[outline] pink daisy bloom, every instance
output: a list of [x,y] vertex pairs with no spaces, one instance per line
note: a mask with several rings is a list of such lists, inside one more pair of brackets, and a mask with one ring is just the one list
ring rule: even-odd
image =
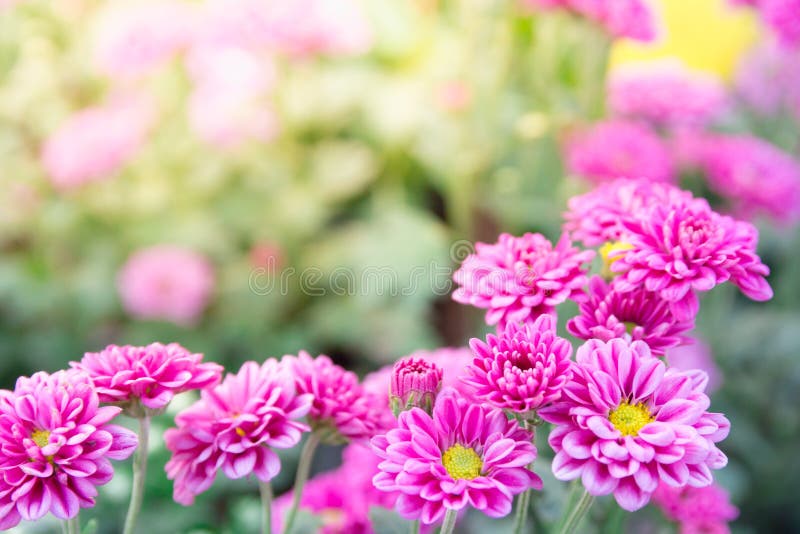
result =
[[657,294],[641,288],[627,293],[620,293],[614,290],[613,285],[606,284],[600,276],[594,276],[589,283],[589,299],[579,304],[580,314],[567,322],[567,330],[573,335],[583,340],[596,339],[607,341],[614,338],[626,338],[645,341],[654,355],[664,355],[667,349],[675,347],[687,340],[683,334],[695,327],[693,319],[679,321],[672,313],[668,302],[660,298]]
[[205,257],[192,250],[176,246],[160,245],[139,250],[129,257],[118,276],[118,288],[124,309],[137,319],[162,319],[181,325],[190,326],[197,322],[207,304],[214,286],[214,274],[212,266]]
[[201,389],[215,385],[220,379],[223,368],[215,363],[202,363],[203,355],[190,352],[175,342],[168,345],[154,343],[143,347],[110,345],[98,353],[86,353],[80,362],[70,362],[71,367],[84,371],[91,377],[101,402],[120,404],[135,417],[141,409],[138,403],[150,410],[159,411],[165,409],[176,394],[195,389]]
[[728,493],[718,485],[714,484],[700,488],[689,486],[677,488],[661,483],[653,495],[653,500],[669,519],[680,524],[679,534],[730,534],[728,523],[736,519],[740,511],[730,502]]
[[49,512],[60,519],[75,518],[80,509],[94,506],[98,486],[108,483],[113,478],[113,469],[109,460],[124,460],[133,453],[137,445],[137,435],[130,430],[108,423],[122,411],[117,407],[99,407],[99,399],[88,376],[78,371],[70,370],[50,374],[39,372],[30,377],[19,378],[14,391],[0,390],[0,510],[0,528],[11,528],[21,520],[38,520]]
[[[339,468],[317,475],[304,485],[300,508],[309,511],[322,521],[319,534],[373,534],[374,530],[370,519],[370,509],[375,506],[389,509],[393,509],[398,494],[380,491],[372,483],[373,478],[378,472],[379,458],[369,450],[358,444],[351,444],[342,451],[342,464]],[[283,532],[283,519],[291,504],[293,493],[288,492],[275,500],[273,510],[273,532]]]
[[559,399],[563,388],[572,378],[571,361],[572,347],[568,341],[556,335],[556,322],[553,316],[545,314],[538,317],[534,323],[521,326],[511,323],[500,336],[488,335],[485,342],[475,338],[469,342],[475,357],[468,369],[464,382],[475,389],[475,396],[494,407],[522,414],[528,414]]
[[694,201],[691,194],[667,183],[656,183],[646,180],[619,179],[600,184],[593,190],[585,194],[572,197],[568,202],[568,210],[564,216],[566,220],[563,228],[573,240],[582,242],[586,247],[593,247],[609,242],[620,241],[625,232],[625,221],[634,220],[646,207],[657,203],[668,204]]
[[623,509],[633,511],[645,506],[661,480],[675,487],[690,485],[699,487],[712,484],[711,470],[725,466],[728,458],[714,445],[728,435],[729,421],[720,414],[706,412],[711,402],[704,392],[708,376],[701,372],[685,372],[667,368],[661,360],[652,356],[646,342],[612,339],[609,343],[591,339],[578,349],[573,379],[564,389],[563,402],[539,411],[542,418],[557,425],[548,438],[556,454],[552,466],[555,476],[560,480],[581,479],[588,493],[594,496],[612,494]]
[[380,472],[373,479],[374,486],[381,491],[401,492],[395,507],[399,514],[409,519],[420,519],[423,524],[432,524],[442,519],[447,510],[461,510],[470,505],[491,517],[503,517],[511,511],[513,496],[532,488],[541,489],[541,479],[526,467],[535,460],[536,454],[531,433],[519,427],[516,421],[508,419],[502,411],[469,403],[455,394],[443,393],[435,407],[432,417],[417,407],[401,413],[398,420],[398,427],[372,439],[373,450],[383,460],[379,465]]
[[140,95],[116,96],[104,104],[84,109],[71,116],[46,140],[41,153],[41,161],[52,183],[59,189],[72,189],[91,182],[105,180],[133,158],[146,141],[146,136],[155,121],[156,115],[154,105],[150,99]]
[[658,62],[653,64],[627,66],[615,70],[610,78],[608,89],[608,105],[613,114],[625,117],[645,120],[654,125],[667,127],[679,125],[704,126],[721,114],[726,106],[726,91],[721,81],[708,74],[698,71],[692,71],[679,62]]
[[612,271],[622,274],[614,279],[614,290],[625,293],[633,291],[643,286],[646,290],[655,292],[670,304],[673,315],[679,320],[687,320],[695,316],[699,307],[696,291],[708,291],[716,285],[729,280],[751,299],[760,301],[769,300],[773,293],[765,278],[769,273],[769,268],[761,262],[755,251],[759,234],[753,225],[717,214],[704,203],[684,204],[680,203],[671,205],[655,204],[639,220],[625,221],[627,233],[623,239],[631,248],[617,256],[610,267]]
[[567,168],[570,173],[597,183],[618,178],[642,178],[653,181],[672,182],[674,178],[673,162],[667,146],[657,133],[644,123],[620,120],[607,120],[593,125],[572,135],[565,146],[565,159]]
[[169,479],[174,481],[174,501],[184,505],[192,505],[195,496],[210,488],[220,468],[227,478],[236,479],[253,474],[262,482],[268,482],[280,472],[280,460],[272,448],[284,449],[294,447],[300,440],[303,432],[309,430],[308,426],[298,420],[311,410],[312,396],[297,392],[291,371],[275,359],[269,359],[261,365],[251,361],[244,364],[236,375],[228,374],[222,383],[212,388],[201,391],[201,399],[176,416],[177,428],[168,429],[164,435],[166,446],[173,454],[165,467]]
[[454,274],[453,279],[459,286],[454,292],[452,298],[457,302],[488,310],[485,317],[486,323],[504,329],[507,324],[531,321],[541,314],[554,312],[557,305],[569,299],[579,299],[583,297],[582,289],[587,281],[585,264],[594,258],[594,251],[582,251],[572,246],[567,236],[563,235],[554,247],[543,235],[527,233],[520,238],[503,233],[495,244],[475,243],[475,254],[470,254]]
[[748,219],[763,213],[783,223],[795,222],[800,216],[800,162],[788,154],[764,140],[750,136],[734,136],[708,135],[694,140],[694,148],[689,158],[691,163],[700,168],[704,173],[711,189],[731,201],[738,215]]
[[355,374],[333,363],[328,356],[322,355],[312,358],[306,351],[302,351],[296,356],[284,356],[283,362],[294,374],[298,393],[312,394],[313,402],[308,417],[314,431],[321,433],[327,442],[354,441],[367,440],[385,428],[387,421],[385,412],[377,406],[373,398],[364,390]]

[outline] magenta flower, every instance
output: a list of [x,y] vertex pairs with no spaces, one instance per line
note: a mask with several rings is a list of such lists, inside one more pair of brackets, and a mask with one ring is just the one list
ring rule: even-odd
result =
[[496,325],[502,330],[509,323],[521,323],[533,320],[541,314],[554,312],[555,306],[569,299],[580,299],[584,297],[581,290],[587,281],[585,263],[590,262],[594,256],[594,251],[583,251],[571,246],[569,239],[565,234],[554,247],[543,235],[527,233],[520,238],[503,233],[495,244],[477,243],[475,253],[468,256],[452,277],[459,286],[452,295],[455,301],[488,310],[485,317],[487,324]]
[[745,55],[738,65],[735,82],[736,93],[750,108],[763,115],[774,115],[785,112],[791,113],[795,118],[800,118],[800,53],[768,41],[755,47]]
[[568,210],[565,214],[566,221],[563,228],[574,241],[579,241],[589,248],[609,242],[616,242],[621,240],[626,231],[624,223],[636,219],[645,208],[657,203],[668,204],[680,202],[694,202],[692,194],[666,183],[656,183],[645,180],[618,179],[613,181],[600,184],[590,192],[570,198],[568,202]]
[[685,372],[667,368],[660,359],[653,357],[645,342],[614,339],[608,342],[590,340],[577,350],[577,363],[573,365],[574,379],[563,389],[563,401],[539,412],[542,418],[557,425],[548,438],[556,454],[552,467],[556,478],[563,480],[581,479],[587,491],[594,496],[613,493],[620,506],[629,512],[644,507],[661,480],[674,487],[689,485],[700,487],[712,484],[711,469],[719,469],[727,463],[727,457],[714,445],[728,435],[729,421],[720,414],[707,412],[710,402],[704,391],[708,377],[703,372]]
[[752,136],[735,136],[707,135],[692,140],[695,145],[689,157],[690,163],[703,171],[712,190],[730,200],[739,216],[749,219],[764,213],[782,223],[790,223],[800,219],[800,162],[770,143]]
[[651,41],[657,36],[654,14],[648,3],[642,0],[618,0],[608,1],[586,0],[522,0],[522,3],[530,8],[542,10],[558,8],[566,9],[602,25],[614,37],[625,37],[641,41]]
[[687,343],[670,349],[666,352],[666,362],[669,367],[684,371],[700,370],[704,372],[708,375],[708,383],[707,390],[710,394],[721,386],[723,379],[723,372],[716,366],[710,346],[703,340],[696,338],[689,338]]
[[400,360],[394,364],[391,377],[390,388],[390,402],[395,413],[416,406],[431,414],[436,397],[441,389],[443,372],[436,364],[422,358],[407,358]]
[[168,429],[164,435],[166,446],[174,454],[165,467],[169,479],[174,481],[174,501],[184,505],[193,504],[195,496],[207,490],[212,484],[219,469],[229,478],[236,479],[253,474],[262,482],[268,482],[280,472],[280,460],[272,448],[284,449],[293,447],[300,441],[302,432],[309,430],[308,425],[298,421],[311,410],[312,396],[296,392],[294,379],[290,370],[273,358],[260,365],[251,361],[244,364],[236,375],[228,374],[222,383],[212,388],[201,391],[201,399],[176,416],[177,428]]
[[736,519],[740,511],[730,502],[728,493],[722,488],[715,484],[699,488],[690,486],[675,488],[661,483],[653,495],[653,500],[663,512],[666,517],[680,524],[679,534],[730,534],[728,523]]
[[758,4],[762,17],[767,25],[773,30],[781,44],[787,47],[795,48],[800,47],[800,0],[759,0]]
[[[372,483],[373,478],[378,472],[379,458],[369,450],[358,444],[351,444],[342,451],[342,464],[339,468],[319,474],[310,480],[304,486],[299,508],[312,512],[322,523],[319,534],[374,534],[370,517],[370,509],[376,506],[389,509],[393,508],[398,494],[380,491]],[[291,504],[293,492],[288,492],[275,500],[273,507],[273,532],[283,532],[283,519]]]
[[643,123],[619,120],[610,120],[594,124],[588,128],[573,134],[565,146],[565,157],[566,165],[570,173],[587,179],[596,183],[621,178],[646,179],[652,181],[673,182],[674,178],[673,163],[667,146],[652,128]]
[[[143,347],[110,345],[99,353],[86,353],[80,362],[70,362],[71,367],[84,371],[91,377],[101,402],[114,403],[134,412],[140,410],[138,403],[150,410],[164,410],[176,394],[194,389],[201,389],[215,385],[220,379],[223,368],[215,363],[202,363],[203,354],[191,353],[177,343],[168,344],[154,343]],[[130,413],[134,417],[140,414]]]
[[614,71],[609,81],[608,94],[608,105],[613,114],[629,118],[644,120],[656,126],[703,126],[722,114],[726,106],[726,97],[725,88],[721,81],[708,74],[698,71],[692,71],[679,62],[657,62],[619,68]]
[[174,246],[161,245],[140,250],[129,257],[118,276],[118,288],[123,306],[128,313],[139,319],[159,319],[169,321],[179,325],[193,325],[201,316],[207,304],[214,286],[214,275],[212,266],[205,257],[191,250]]
[[679,320],[687,320],[695,316],[699,306],[696,291],[708,291],[716,285],[730,280],[749,298],[760,301],[769,300],[773,293],[765,278],[770,269],[761,262],[755,251],[759,233],[751,224],[720,215],[710,209],[707,204],[695,202],[691,204],[654,205],[637,220],[624,222],[627,232],[623,240],[632,247],[614,259],[610,269],[622,275],[614,279],[614,290],[625,293],[642,287],[656,293],[670,304],[673,315]]
[[106,179],[134,157],[146,140],[146,136],[156,118],[155,106],[151,100],[141,95],[120,95],[101,105],[84,109],[71,116],[46,140],[41,153],[42,164],[54,185],[60,189],[76,188],[85,184]]
[[384,428],[387,421],[385,412],[377,407],[373,398],[364,390],[355,374],[333,363],[328,356],[323,355],[313,358],[306,351],[302,351],[296,356],[284,356],[283,361],[294,375],[298,393],[313,395],[313,403],[308,416],[313,430],[322,433],[326,440],[332,442],[355,440],[367,440]]
[[540,315],[534,323],[520,327],[512,322],[500,336],[488,335],[485,342],[474,338],[469,342],[475,357],[471,365],[466,368],[467,377],[462,380],[475,389],[475,396],[494,407],[522,414],[527,414],[559,399],[563,388],[572,378],[571,361],[572,347],[568,341],[556,335],[556,321],[552,315]]
[[0,529],[11,528],[21,520],[38,520],[49,512],[61,519],[75,518],[80,509],[94,506],[98,486],[108,483],[114,475],[110,461],[127,459],[137,447],[137,436],[128,429],[108,423],[122,410],[117,407],[99,407],[99,399],[88,376],[78,371],[68,370],[49,374],[42,372],[18,379],[14,391],[0,390],[0,510]]
[[580,303],[579,308],[580,314],[567,322],[567,330],[573,335],[583,340],[596,339],[607,342],[611,339],[628,337],[633,340],[641,340],[647,343],[653,354],[664,355],[667,349],[675,347],[687,340],[683,334],[695,327],[693,319],[680,321],[673,316],[668,302],[657,295],[642,288],[626,293],[620,293],[614,290],[613,285],[606,284],[600,276],[594,276],[589,283],[589,300]]
[[401,413],[398,420],[398,427],[372,439],[373,450],[383,460],[379,465],[380,472],[373,479],[374,486],[381,491],[401,492],[395,507],[399,514],[410,519],[420,519],[423,524],[432,524],[442,519],[447,510],[461,510],[470,505],[491,517],[503,517],[511,511],[513,496],[532,488],[541,489],[541,479],[525,467],[534,461],[536,453],[531,434],[519,427],[516,421],[507,419],[503,411],[469,403],[448,389],[437,402],[432,417],[417,407]]

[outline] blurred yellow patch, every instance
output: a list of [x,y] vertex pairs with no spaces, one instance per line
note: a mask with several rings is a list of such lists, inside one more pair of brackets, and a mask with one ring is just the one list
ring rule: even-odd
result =
[[757,38],[759,31],[756,15],[749,9],[732,7],[724,0],[652,0],[658,11],[663,35],[659,41],[652,43],[639,43],[628,39],[618,41],[612,49],[610,67],[631,62],[676,57],[682,60],[689,67],[714,73],[726,79],[732,75],[738,58]]

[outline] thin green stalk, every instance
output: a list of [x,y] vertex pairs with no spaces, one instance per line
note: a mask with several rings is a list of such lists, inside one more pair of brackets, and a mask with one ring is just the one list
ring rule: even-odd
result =
[[150,416],[146,414],[139,417],[138,445],[133,462],[133,478],[130,502],[123,530],[123,534],[133,534],[135,530],[136,524],[143,500],[147,467],[150,426]]
[[261,534],[271,534],[271,530],[272,516],[271,512],[272,504],[272,490],[269,482],[263,482],[259,481],[259,486],[262,508],[262,523]]
[[[528,489],[521,494],[520,494],[517,500],[513,532],[515,534],[522,534],[527,523],[527,518],[530,507],[532,493],[532,489]],[[534,421],[526,419],[522,424],[525,429],[532,432],[532,442],[535,441],[535,434],[533,434],[535,430],[535,425]],[[527,468],[533,470],[533,461]]]
[[80,534],[80,525],[79,516],[77,515],[73,518],[62,521],[62,532],[65,534]]
[[411,534],[419,534],[420,530],[420,522],[419,520],[415,520],[411,522],[410,533]]
[[559,534],[571,534],[576,531],[577,528],[581,521],[588,511],[592,504],[594,499],[585,489],[581,496],[570,512],[567,516],[562,526],[559,530]]
[[309,436],[303,447],[299,461],[294,486],[294,493],[291,508],[287,514],[284,529],[284,534],[290,534],[298,509],[304,486],[308,478],[314,454],[320,442],[320,438],[317,432],[312,432]]
[[445,515],[444,520],[442,526],[440,530],[440,534],[452,534],[454,530],[457,516],[457,510],[448,509]]

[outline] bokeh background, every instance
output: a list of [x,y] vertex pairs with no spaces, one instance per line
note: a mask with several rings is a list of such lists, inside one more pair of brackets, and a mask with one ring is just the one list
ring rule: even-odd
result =
[[[722,446],[732,461],[717,477],[742,511],[734,532],[800,532],[796,485],[800,477],[800,364],[799,194],[800,54],[752,8],[718,0],[654,0],[654,40],[646,43],[562,10],[540,11],[531,0],[291,0],[156,0],[0,0],[0,387],[10,388],[17,376],[58,369],[109,343],[177,342],[235,370],[243,361],[305,350],[325,354],[362,374],[418,349],[462,345],[485,330],[480,313],[450,301],[449,274],[476,240],[494,241],[499,232],[537,231],[557,240],[567,199],[614,175],[661,173],[760,226],[760,255],[771,268],[775,298],[769,303],[749,303],[731,287],[720,287],[703,299],[696,335],[706,342],[720,376],[712,404],[732,420],[732,433]],[[155,438],[143,522],[147,532],[249,532],[259,521],[255,485],[221,480],[189,509],[174,505],[163,468],[168,454]],[[603,131],[582,151],[575,145],[599,124],[624,124],[610,88],[618,73],[637,68],[671,72],[707,84],[710,99],[695,103],[699,124],[634,123],[634,135]],[[102,517],[101,532],[115,532],[127,501],[130,467],[123,463],[94,510],[81,515]],[[715,166],[692,158],[707,136],[760,138],[759,149],[730,149]],[[645,509],[627,523],[629,531],[670,531],[657,512]],[[726,161],[744,173],[733,187],[714,178]],[[314,470],[336,466],[337,450],[327,449]],[[21,526],[19,532],[49,531],[53,523]],[[599,171],[592,158],[611,153],[611,164]],[[170,425],[169,413],[154,422],[157,433]],[[279,490],[290,486],[288,474],[276,483]],[[485,524],[475,523],[464,531],[480,532]],[[174,402],[172,414],[192,399]]]

